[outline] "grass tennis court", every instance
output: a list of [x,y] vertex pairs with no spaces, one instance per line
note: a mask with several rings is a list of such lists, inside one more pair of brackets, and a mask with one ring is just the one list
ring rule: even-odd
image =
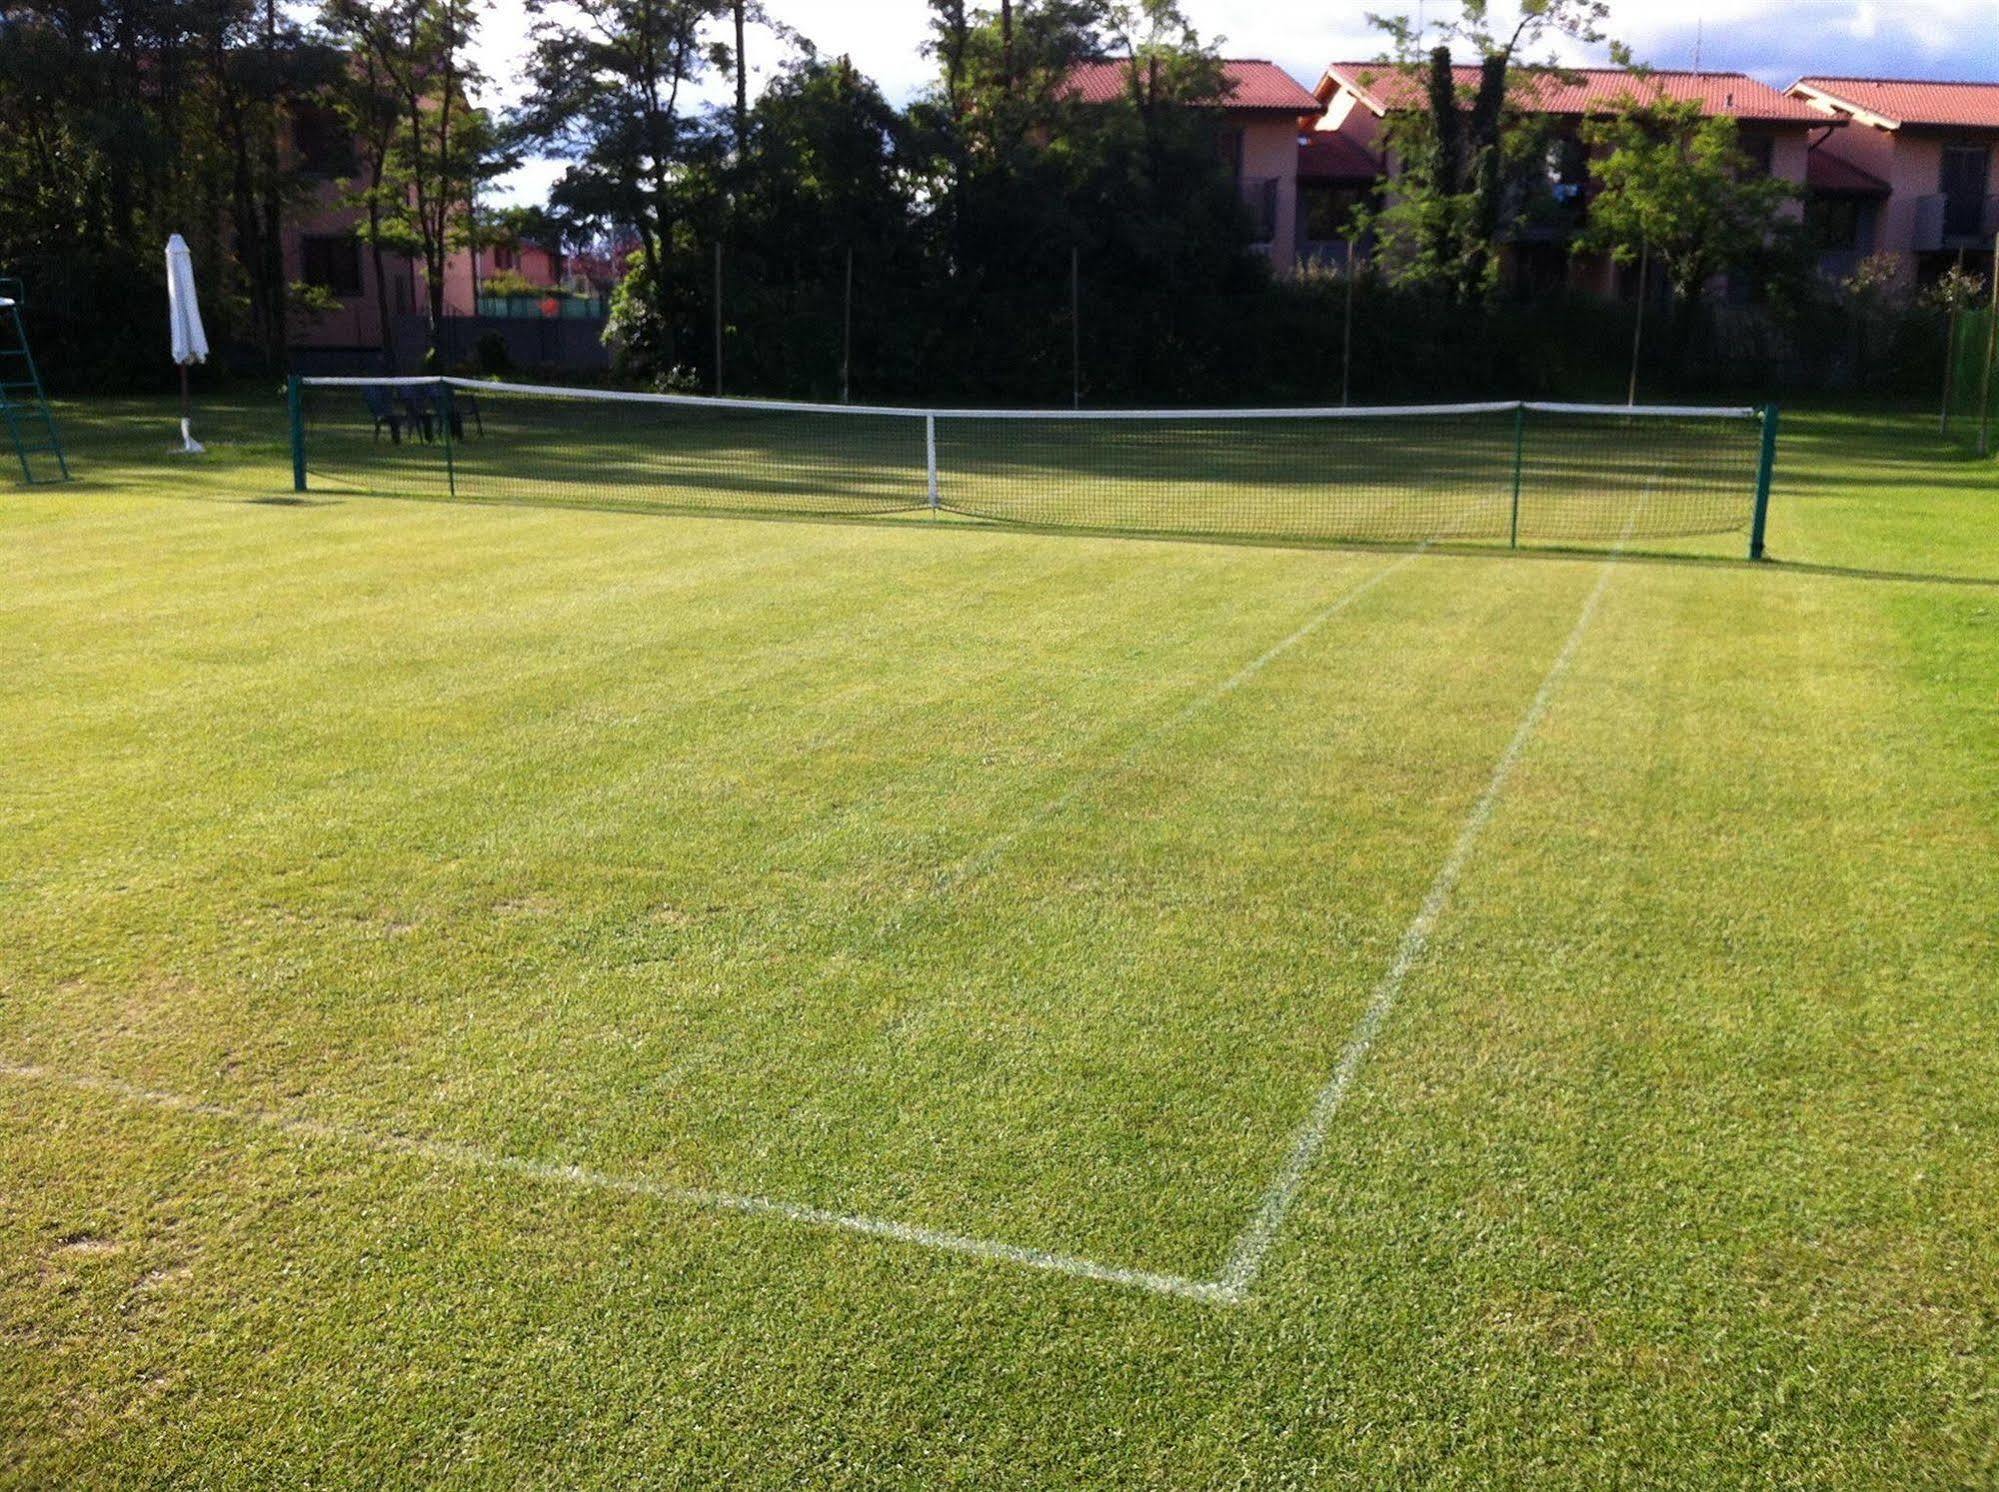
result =
[[281,420],[268,402],[211,412],[205,463],[171,461],[164,405],[65,411],[80,487],[0,492],[0,761],[0,1482],[8,1485],[667,1486],[1981,1485],[1999,1472],[1999,530],[1999,482],[1912,416],[1793,417],[1765,567],[1647,542],[1631,555],[1236,545],[1043,534],[916,516],[842,522],[670,516],[536,502],[443,503],[291,490]]

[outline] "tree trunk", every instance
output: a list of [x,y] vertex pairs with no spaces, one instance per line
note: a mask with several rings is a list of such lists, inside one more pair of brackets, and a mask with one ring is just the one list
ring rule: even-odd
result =
[[1502,156],[1501,127],[1509,67],[1509,58],[1503,53],[1484,57],[1466,145],[1477,168],[1473,185],[1477,195],[1472,241],[1467,247],[1464,291],[1468,297],[1482,292],[1488,265],[1495,254],[1504,208],[1504,162]]
[[[1456,197],[1463,189],[1463,161],[1462,122],[1457,102],[1452,56],[1448,46],[1433,48],[1428,67],[1428,104],[1434,136],[1433,188],[1440,197]],[[1427,250],[1439,265],[1451,265],[1455,259],[1452,227],[1446,216],[1439,216],[1427,225]]]
[[263,240],[262,280],[265,299],[266,361],[270,368],[283,367],[287,352],[287,283],[282,232],[284,214],[280,135],[286,119],[283,91],[277,85],[277,23],[276,0],[265,0],[263,41],[266,81],[272,94],[266,105],[269,111],[267,126],[261,133]]
[[381,217],[380,194],[382,179],[382,168],[379,162],[372,170],[368,217],[370,229],[370,251],[376,297],[382,356],[385,370],[391,373],[396,372],[396,357],[388,282],[380,236]]
[[1012,0],[1001,0],[1002,78],[1002,91],[1005,96],[1011,97],[1014,83],[1014,28]]
[[747,149],[748,115],[748,96],[746,42],[746,0],[733,0],[733,13],[735,44],[735,95],[734,116],[736,149],[739,163],[744,159]]

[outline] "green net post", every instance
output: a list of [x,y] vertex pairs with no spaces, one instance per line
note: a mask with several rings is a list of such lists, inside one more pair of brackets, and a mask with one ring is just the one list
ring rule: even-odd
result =
[[288,376],[287,395],[293,482],[294,492],[301,493],[307,492],[307,476],[303,411],[302,381],[297,374]]
[[453,430],[455,415],[452,389],[449,383],[440,380],[438,387],[438,405],[447,471],[448,494],[455,498],[456,494],[455,469],[455,456]]
[[1510,547],[1517,549],[1519,542],[1519,527],[1524,465],[1524,447],[1527,407],[1523,402],[1516,410],[1515,417],[1512,490],[1510,520]]
[[1768,514],[1775,470],[1780,414],[1779,407],[1773,404],[1764,409],[1762,415],[1762,434],[1755,507],[1752,526],[1750,557],[1753,561],[1765,559]]

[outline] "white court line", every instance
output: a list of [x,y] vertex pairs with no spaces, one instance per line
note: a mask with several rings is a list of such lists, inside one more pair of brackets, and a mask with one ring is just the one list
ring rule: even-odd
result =
[[1411,970],[1421,958],[1503,790],[1546,713],[1591,624],[1612,575],[1617,557],[1614,552],[1603,566],[1564,645],[1551,666],[1437,874],[1330,1077],[1319,1092],[1280,1169],[1265,1192],[1255,1215],[1234,1244],[1218,1281],[1237,1299],[1246,1294],[1253,1286],[1338,1113],[1394,1007]]
[[949,1254],[1204,1302],[1225,1303],[1234,1298],[1219,1284],[1167,1274],[1122,1268],[1077,1257],[1001,1243],[909,1224],[783,1202],[764,1197],[677,1186],[648,1179],[538,1161],[445,1142],[381,1134],[262,1110],[238,1108],[96,1076],[65,1073],[41,1066],[0,1063],[0,1079],[53,1085],[107,1096],[136,1105],[273,1131],[297,1139],[329,1143],[465,1169],[511,1175],[579,1190],[629,1195],[683,1207],[740,1214],[885,1239]]
[[[1569,636],[1533,699],[1419,909],[1329,1081],[1324,1085],[1255,1215],[1236,1242],[1218,1278],[1204,1279],[1112,1266],[1089,1259],[855,1214],[539,1161],[441,1141],[386,1135],[261,1110],[237,1108],[102,1077],[62,1072],[42,1066],[0,1063],[0,1080],[35,1082],[113,1097],[137,1105],[271,1130],[288,1136],[584,1190],[634,1196],[678,1206],[746,1215],[894,1241],[943,1253],[1210,1304],[1238,1304],[1247,1298],[1341,1107],[1439,920],[1499,797],[1578,651],[1614,571],[1615,554],[1604,565]],[[1224,697],[1416,555],[1378,573],[1134,747],[1126,759],[1134,757],[1157,736]],[[989,850],[991,856],[1067,803],[1076,793],[1058,799]]]

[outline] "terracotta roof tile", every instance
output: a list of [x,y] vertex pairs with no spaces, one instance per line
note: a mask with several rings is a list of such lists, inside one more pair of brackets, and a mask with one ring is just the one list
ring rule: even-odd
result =
[[[1566,76],[1541,74],[1514,81],[1510,94],[1515,105],[1550,114],[1574,116],[1615,114],[1626,102],[1646,103],[1661,100],[1698,103],[1710,115],[1728,115],[1744,122],[1818,124],[1831,122],[1823,112],[1741,73],[1635,72],[1613,68],[1576,69]],[[1328,67],[1327,79],[1355,90],[1378,112],[1418,107],[1424,97],[1423,82],[1389,63],[1334,63]],[[1471,65],[1453,69],[1460,89],[1476,88],[1480,71]]]
[[[1272,62],[1256,59],[1227,59],[1222,62],[1227,95],[1218,101],[1224,110],[1235,112],[1278,113],[1291,116],[1315,116],[1323,110],[1318,98]],[[1124,59],[1101,59],[1080,64],[1069,74],[1074,98],[1086,103],[1111,103],[1128,95],[1131,63]]]
[[1934,82],[1913,80],[1806,77],[1796,87],[1822,94],[1835,101],[1901,125],[1999,130],[1999,82]]

